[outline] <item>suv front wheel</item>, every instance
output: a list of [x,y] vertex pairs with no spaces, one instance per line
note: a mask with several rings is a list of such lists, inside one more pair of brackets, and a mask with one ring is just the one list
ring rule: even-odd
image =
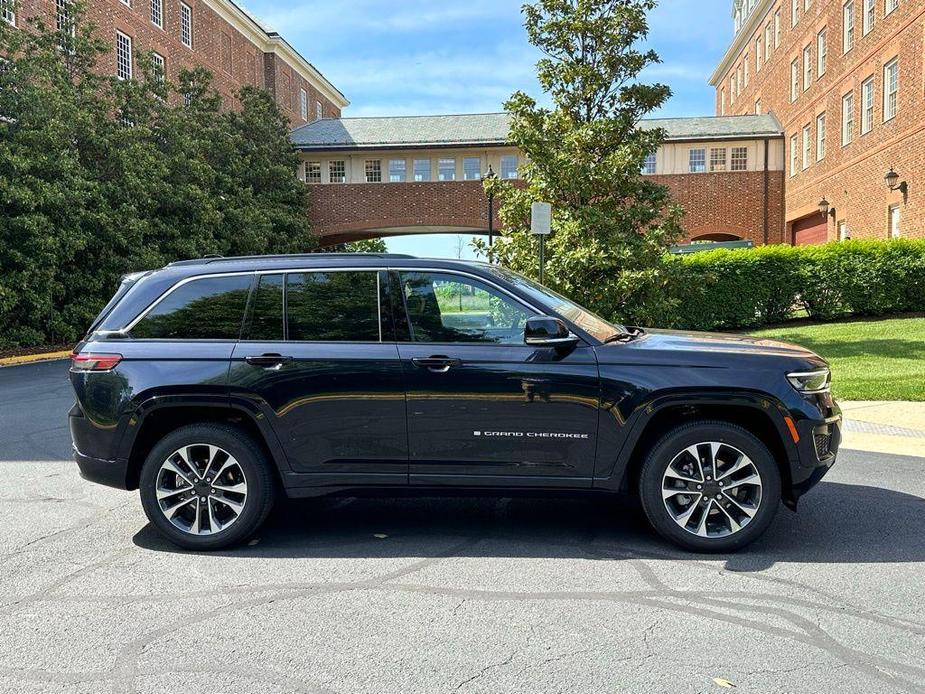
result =
[[195,424],[180,428],[167,435],[152,448],[142,468],[140,480],[140,494],[145,513],[153,525],[172,542],[184,548],[196,550],[213,550],[228,547],[246,539],[262,524],[273,505],[274,485],[268,462],[262,450],[249,436],[230,426],[219,424]]
[[690,423],[672,430],[657,443],[647,456],[640,475],[639,494],[646,515],[653,527],[666,538],[687,549],[704,552],[733,552],[758,538],[772,522],[781,498],[781,482],[779,469],[767,447],[755,436],[741,427],[726,422],[708,421]]

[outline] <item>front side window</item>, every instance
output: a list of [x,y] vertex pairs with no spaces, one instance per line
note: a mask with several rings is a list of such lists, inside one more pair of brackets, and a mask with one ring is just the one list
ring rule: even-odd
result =
[[116,75],[119,80],[127,80],[132,78],[132,38],[120,32],[117,32],[116,43]]
[[305,163],[305,179],[307,183],[318,184],[322,183],[322,176],[321,161],[310,161]]
[[463,168],[464,180],[481,180],[481,161],[479,157],[466,157],[463,161]]
[[852,49],[854,45],[855,20],[854,15],[854,0],[848,0],[843,7],[843,51],[846,53]]
[[248,274],[223,277],[211,277],[193,280],[179,286],[169,293],[146,314],[129,332],[132,338],[147,339],[189,340],[195,339],[235,340],[239,338],[245,308],[253,276]]
[[721,172],[726,170],[726,155],[727,153],[725,148],[712,148],[710,151],[710,172]]
[[816,156],[818,162],[825,158],[826,148],[826,116],[824,112],[816,117]]
[[748,168],[748,147],[733,147],[731,155],[731,171],[746,171]]
[[843,96],[842,105],[842,145],[845,146],[849,144],[853,141],[854,115],[853,102],[853,93],[849,93]]
[[821,78],[825,74],[827,66],[827,30],[823,28],[817,35],[817,78]]
[[381,160],[366,160],[365,165],[365,179],[367,183],[378,183],[382,181]]
[[518,302],[487,284],[476,279],[448,273],[402,272],[400,276],[402,293],[412,332],[412,340],[416,342],[445,342],[523,344],[525,321],[534,313]]
[[883,116],[884,122],[891,120],[896,116],[898,105],[899,71],[898,60],[894,59],[884,67],[884,93]]
[[426,182],[431,181],[431,160],[427,159],[415,159],[413,163],[413,169],[414,181],[419,182]]
[[348,342],[377,342],[381,340],[379,310],[378,273],[374,271],[329,271],[323,272],[289,273],[286,280],[286,295],[287,339],[297,341]]
[[517,155],[503,155],[501,158],[501,179],[516,179],[518,176],[518,159]]
[[706,149],[691,149],[689,152],[689,173],[702,173],[706,171]]
[[394,183],[397,182],[402,182],[406,181],[406,161],[403,159],[393,159],[389,161],[389,181]]
[[646,175],[652,175],[656,173],[657,167],[657,163],[656,152],[647,154],[642,167],[642,173]]
[[193,44],[193,25],[192,10],[190,6],[180,2],[180,40],[183,45],[191,48]]
[[452,158],[438,159],[438,181],[454,181],[456,177],[456,160]]
[[874,79],[870,76],[862,85],[862,101],[861,124],[861,135],[865,134],[871,131],[873,122],[874,110]]
[[330,183],[346,183],[345,165],[345,161],[341,160],[329,162],[329,179]]

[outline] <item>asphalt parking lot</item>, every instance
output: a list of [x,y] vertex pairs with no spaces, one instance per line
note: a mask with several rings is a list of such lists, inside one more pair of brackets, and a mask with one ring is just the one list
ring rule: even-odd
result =
[[741,554],[709,557],[682,553],[653,537],[637,513],[609,499],[444,498],[438,499],[326,499],[282,504],[250,546],[207,556],[183,552],[164,542],[146,522],[136,495],[84,483],[70,460],[65,415],[71,401],[63,362],[0,369],[0,692],[721,692],[719,677],[743,692],[923,692],[925,684],[925,459],[845,451],[829,477],[804,500],[797,515],[782,508],[769,534]]

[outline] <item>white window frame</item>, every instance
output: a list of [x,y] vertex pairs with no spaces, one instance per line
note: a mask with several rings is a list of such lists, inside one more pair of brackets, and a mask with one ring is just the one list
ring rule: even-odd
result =
[[762,113],[762,105],[761,100],[759,97],[755,102],[755,115],[761,115]]
[[132,37],[120,31],[116,31],[116,77],[120,80],[130,80],[133,76],[133,42]]
[[765,26],[765,64],[770,61],[770,57],[772,50],[772,37],[773,31],[771,21]]
[[825,75],[827,68],[827,27],[824,27],[817,35],[816,41],[817,47],[817,54],[816,58],[817,70],[817,79],[821,78]]
[[826,113],[824,112],[816,116],[816,161],[822,161],[826,155]]
[[852,91],[842,96],[842,114],[841,141],[843,147],[850,145],[853,141],[854,129],[854,92]]
[[321,101],[316,101],[315,118],[317,120],[323,119],[323,106]]
[[364,171],[364,179],[365,183],[382,183],[382,159],[372,159],[370,160],[365,160]]
[[898,203],[888,205],[888,235],[890,239],[896,239],[901,238],[901,211],[903,207]]
[[724,86],[720,91],[720,115],[725,117],[726,113],[726,89]]
[[899,104],[898,96],[900,75],[899,72],[899,60],[897,56],[887,63],[883,69],[883,123],[893,120],[898,112]]
[[642,166],[642,175],[655,175],[657,171],[657,152],[652,152],[647,154]]
[[793,177],[797,174],[798,162],[798,134],[793,134],[790,139],[790,176]]
[[855,7],[854,0],[847,0],[843,3],[842,14],[843,36],[843,53],[847,53],[853,49],[855,41]]
[[870,76],[861,84],[861,137],[871,131],[873,127],[874,115],[874,76]]
[[802,56],[803,62],[803,90],[804,92],[808,90],[812,84],[813,78],[812,44],[809,44],[804,47]]
[[154,70],[155,79],[160,82],[164,82],[166,79],[166,61],[165,57],[158,53],[152,51],[150,56],[151,58],[152,66]]
[[775,12],[774,21],[774,43],[775,49],[779,47],[781,38],[781,20],[780,11],[779,9]]
[[747,51],[744,56],[743,64],[744,78],[744,86],[747,88],[749,84],[749,56]]
[[16,16],[15,7],[12,0],[0,0],[0,18],[12,26],[16,27]]
[[440,182],[450,182],[456,180],[456,158],[443,157],[438,159],[438,173],[437,180]]
[[193,16],[192,7],[180,1],[179,5],[180,9],[180,40],[181,44],[189,48],[193,48]]
[[791,27],[795,27],[798,23],[800,19],[801,0],[791,0]]
[[885,0],[885,4],[884,15],[885,17],[889,15],[898,8],[899,4],[899,0]]
[[760,34],[755,40],[755,68],[756,74],[761,71],[762,63],[762,39]]
[[709,167],[709,173],[720,172],[725,172],[728,170],[727,161],[727,149],[724,147],[716,147],[710,148]]
[[802,145],[802,170],[806,170],[809,168],[811,161],[812,137],[811,124],[806,124],[802,130],[802,136],[803,140]]
[[[432,181],[432,161],[429,159],[414,159],[412,163],[412,174],[414,182],[428,182]],[[419,164],[426,164],[426,166],[419,166]]]
[[307,121],[308,119],[308,95],[305,89],[300,87],[299,94],[300,116],[302,120]]
[[839,241],[845,241],[850,238],[848,226],[846,220],[843,219],[838,221],[837,225],[838,233],[838,237]]
[[863,14],[862,19],[862,36],[865,36],[873,30],[876,22],[876,18],[877,0],[863,0],[862,10]]
[[792,60],[790,72],[790,103],[794,103],[798,98],[800,91],[800,73],[799,58]]
[[748,147],[742,146],[732,147],[730,154],[730,163],[729,170],[733,172],[740,172],[748,170]]
[[304,179],[307,184],[318,184],[322,183],[322,165],[320,161],[305,161]]
[[389,162],[388,174],[390,183],[403,183],[407,181],[407,163],[405,159],[398,158],[400,159],[390,159]]
[[149,16],[152,24],[163,30],[164,26],[164,0],[150,0],[150,9]]
[[689,151],[689,173],[695,174],[700,173],[704,173],[708,170],[707,167],[706,148],[691,148]]
[[[463,180],[467,181],[474,180],[481,180],[482,176],[481,165],[481,157],[475,156],[463,157]],[[473,161],[477,162],[474,173],[473,177],[471,168]],[[467,169],[467,164],[471,165],[468,171]]]
[[[328,177],[329,183],[347,183],[347,177],[346,160],[332,160],[328,162]],[[335,175],[335,171],[338,171],[337,175]]]

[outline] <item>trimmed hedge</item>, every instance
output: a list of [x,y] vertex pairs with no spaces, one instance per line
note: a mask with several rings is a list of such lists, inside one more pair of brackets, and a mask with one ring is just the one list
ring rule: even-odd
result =
[[670,313],[663,322],[680,328],[702,330],[753,328],[785,321],[802,307],[813,320],[830,320],[847,316],[875,316],[905,312],[925,311],[925,241],[896,240],[892,241],[846,241],[814,246],[766,246],[750,249],[718,250],[673,257],[668,260],[669,274]]

